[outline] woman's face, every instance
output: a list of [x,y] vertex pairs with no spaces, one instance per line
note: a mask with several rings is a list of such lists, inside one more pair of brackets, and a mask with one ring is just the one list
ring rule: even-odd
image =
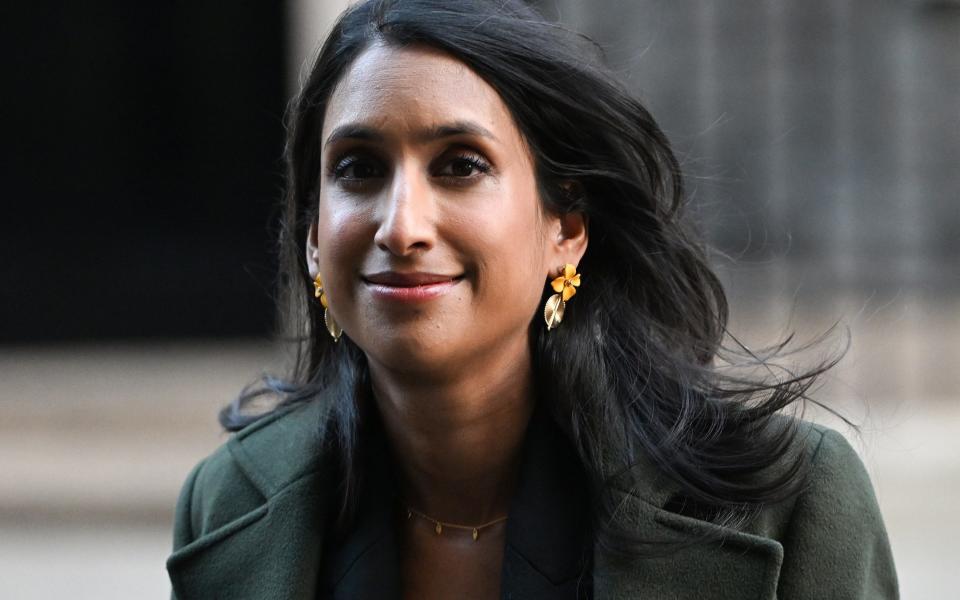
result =
[[542,212],[531,155],[502,100],[493,88],[461,62],[435,50],[420,47],[400,49],[376,45],[362,53],[344,75],[329,99],[323,125],[318,219],[311,228],[306,250],[312,276],[321,273],[330,309],[344,331],[376,364],[410,373],[440,373],[472,365],[482,356],[526,348],[529,324],[538,312],[544,286],[564,262],[577,264],[587,245],[583,219],[575,214],[562,217]]

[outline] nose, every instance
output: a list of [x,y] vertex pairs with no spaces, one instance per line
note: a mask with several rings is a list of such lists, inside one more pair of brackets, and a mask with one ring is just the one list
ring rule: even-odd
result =
[[379,248],[394,255],[404,257],[433,248],[435,241],[435,209],[429,183],[412,166],[398,169],[382,204],[380,221],[374,240]]

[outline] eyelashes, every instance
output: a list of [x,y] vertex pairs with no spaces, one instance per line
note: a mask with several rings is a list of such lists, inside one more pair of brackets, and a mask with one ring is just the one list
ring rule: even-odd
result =
[[[353,155],[349,155],[335,162],[329,174],[335,179],[347,179],[351,180],[364,179],[383,177],[380,167],[373,161]],[[348,172],[351,168],[355,169],[353,173]],[[355,172],[360,171],[359,175]]]
[[[387,176],[387,170],[379,160],[373,157],[355,153],[346,155],[336,160],[328,171],[328,175],[339,184],[348,187],[361,187],[373,184]],[[441,159],[436,167],[430,167],[434,177],[442,178],[455,185],[463,185],[468,184],[492,171],[492,165],[477,152],[461,151],[453,155]]]
[[473,173],[463,173],[462,170],[465,167],[479,173],[484,174],[489,173],[491,169],[490,164],[477,154],[467,153],[454,156],[445,166],[457,166],[461,168],[460,174],[452,173],[451,176],[458,177],[469,177]]

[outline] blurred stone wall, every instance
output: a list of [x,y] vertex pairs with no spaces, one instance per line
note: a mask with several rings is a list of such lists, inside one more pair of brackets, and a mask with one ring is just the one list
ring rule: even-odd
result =
[[748,260],[786,259],[816,265],[818,282],[831,287],[902,288],[906,286],[932,286],[955,294],[960,286],[960,47],[960,3],[893,0],[832,0],[747,2],[704,0],[543,0],[543,10],[593,37],[607,49],[609,62],[642,97],[674,143],[686,169],[693,206],[710,237],[721,250]]

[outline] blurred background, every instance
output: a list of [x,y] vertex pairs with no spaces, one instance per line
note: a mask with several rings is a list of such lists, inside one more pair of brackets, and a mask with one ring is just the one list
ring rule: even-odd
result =
[[[269,341],[273,325],[273,224],[283,183],[283,112],[304,68],[345,1],[138,3],[64,1],[50,5],[18,3],[2,9],[9,28],[8,149],[0,244],[0,577],[8,598],[165,598],[170,591],[165,570],[175,497],[190,467],[224,441],[215,413],[246,384],[284,364],[284,350]],[[960,281],[960,2],[909,0],[796,0],[788,1],[544,0],[538,3],[547,15],[589,35],[605,47],[608,61],[648,106],[671,138],[687,172],[692,215],[716,249],[716,264],[731,297],[733,331],[749,346],[767,345],[793,330],[802,342],[840,323],[825,351],[843,347],[846,329],[853,340],[846,358],[815,393],[860,426],[859,434],[812,407],[805,416],[838,426],[858,448],[873,478],[891,538],[905,598],[951,598],[960,582],[960,518]]]

